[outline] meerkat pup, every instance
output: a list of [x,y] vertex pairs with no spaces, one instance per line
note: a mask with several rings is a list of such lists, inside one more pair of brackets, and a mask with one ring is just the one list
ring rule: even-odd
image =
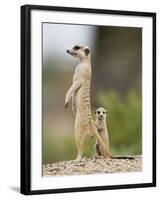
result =
[[110,157],[107,146],[104,142],[103,140],[98,133],[97,129],[93,120],[92,121],[91,112],[90,94],[91,74],[91,53],[89,47],[85,45],[80,44],[76,45],[71,49],[67,49],[67,53],[74,57],[78,58],[79,62],[75,69],[75,72],[73,78],[73,82],[71,86],[66,95],[65,103],[65,107],[67,107],[70,100],[72,97],[72,109],[74,113],[75,117],[75,136],[76,144],[78,152],[77,159],[78,160],[82,159],[83,153],[84,137],[85,139],[86,135],[91,135],[95,136],[98,142],[101,146],[101,151],[103,156],[106,157]]
[[[109,138],[107,126],[107,112],[108,114],[107,110],[102,107],[98,108],[95,112],[96,117],[95,124],[95,125],[100,136],[105,144],[105,146],[106,146],[110,156],[110,158],[115,159],[134,159],[134,157],[130,156],[113,156],[110,151]],[[102,154],[102,150],[100,149],[102,149],[101,145],[97,139],[96,138],[96,142],[94,147],[96,152],[98,156],[101,156]]]
[[[107,110],[102,107],[101,107],[99,108],[95,111],[96,118],[95,123],[95,124],[98,132],[100,136],[103,140],[107,147],[109,153],[110,152],[109,145],[109,139],[107,127],[106,116],[107,118]],[[96,140],[95,146],[95,150],[98,156],[99,154],[99,156],[102,155],[101,150],[101,146],[98,140]]]

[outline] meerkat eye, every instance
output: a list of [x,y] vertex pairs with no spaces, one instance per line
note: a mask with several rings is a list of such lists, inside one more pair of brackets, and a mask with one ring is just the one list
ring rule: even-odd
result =
[[106,114],[105,110],[104,112],[103,110],[103,114]]
[[97,111],[97,114],[100,114],[100,111]]
[[77,45],[76,46],[75,45],[73,49],[75,50],[79,50],[81,47]]

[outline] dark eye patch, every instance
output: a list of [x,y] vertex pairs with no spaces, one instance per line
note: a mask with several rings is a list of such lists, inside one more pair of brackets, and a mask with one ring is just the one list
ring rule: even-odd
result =
[[77,45],[76,46],[75,45],[73,49],[75,50],[79,50],[81,47]]
[[105,110],[104,112],[103,110],[103,114],[106,114]]
[[97,111],[97,114],[100,114],[100,111]]

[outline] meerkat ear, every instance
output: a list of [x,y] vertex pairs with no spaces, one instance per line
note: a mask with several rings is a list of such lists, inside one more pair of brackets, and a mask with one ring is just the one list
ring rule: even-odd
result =
[[85,50],[86,57],[89,53],[90,53],[90,51],[87,47]]

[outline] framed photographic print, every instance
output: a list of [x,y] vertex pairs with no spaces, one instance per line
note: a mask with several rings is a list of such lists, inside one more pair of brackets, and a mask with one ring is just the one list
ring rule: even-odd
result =
[[147,12],[120,11],[82,8],[59,7],[36,5],[23,5],[21,9],[21,194],[37,194],[84,191],[131,188],[156,186],[156,14]]

